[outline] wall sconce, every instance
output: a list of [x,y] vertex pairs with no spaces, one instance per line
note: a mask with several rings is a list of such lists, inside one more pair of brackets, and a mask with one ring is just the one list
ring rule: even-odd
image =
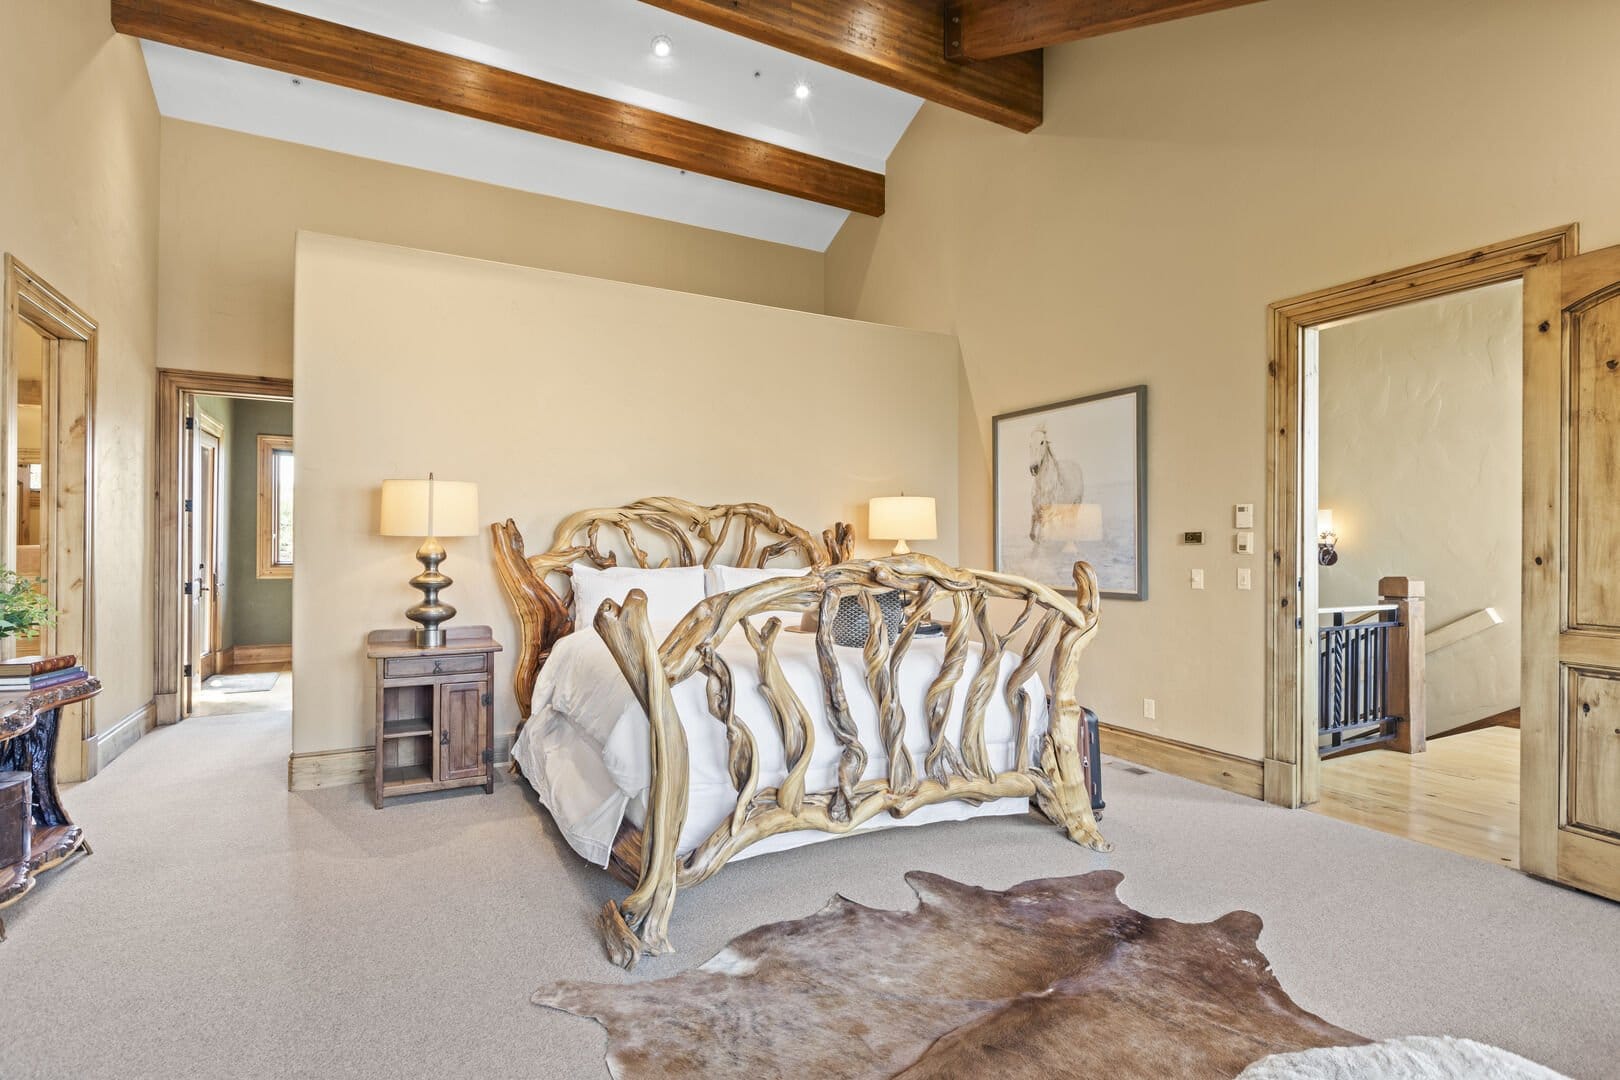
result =
[[1318,560],[1320,565],[1332,567],[1338,560],[1336,546],[1338,537],[1334,527],[1332,510],[1328,509],[1318,509]]

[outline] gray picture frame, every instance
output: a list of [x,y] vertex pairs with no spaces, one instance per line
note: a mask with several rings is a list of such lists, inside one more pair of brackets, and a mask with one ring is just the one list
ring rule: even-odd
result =
[[[1129,512],[1133,535],[1126,544],[1116,541],[1111,546],[1117,558],[1123,545],[1134,558],[1134,572],[1127,581],[1120,566],[1093,564],[1099,575],[1103,598],[1140,601],[1148,599],[1148,560],[1147,385],[1141,384],[999,414],[992,418],[993,454],[993,539],[994,565],[998,571],[1022,574],[1071,596],[1075,594],[1071,577],[1055,581],[1056,573],[1029,573],[1020,558],[1008,558],[1008,530],[1016,526],[1003,509],[1004,482],[1007,468],[1025,469],[1034,479],[1024,486],[1042,483],[1035,461],[1012,458],[1024,449],[1026,458],[1034,456],[1032,446],[1009,445],[1008,431],[1027,426],[1028,420],[1047,414],[1056,422],[1075,423],[1088,411],[1077,407],[1114,403],[1121,397],[1134,397],[1134,440],[1124,445],[1108,445],[1102,452],[1115,472],[1134,478],[1134,493],[1128,498],[1116,492],[1111,525],[1119,533],[1122,510]],[[1017,528],[1029,522],[1031,543],[1035,543],[1035,517],[1041,513],[1037,504],[1026,518],[1016,521]],[[1114,460],[1121,456],[1132,458],[1127,469]],[[1082,550],[1077,557],[1086,558],[1088,553]],[[1040,499],[1039,493],[1033,493],[1033,502]]]

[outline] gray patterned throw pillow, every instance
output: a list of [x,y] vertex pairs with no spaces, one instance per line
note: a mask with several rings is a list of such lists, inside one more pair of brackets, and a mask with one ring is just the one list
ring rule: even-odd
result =
[[[833,638],[839,646],[861,648],[866,645],[869,631],[869,623],[865,607],[858,595],[841,596],[833,627]],[[903,626],[905,611],[905,598],[899,590],[875,594],[885,625],[886,636],[891,644]]]

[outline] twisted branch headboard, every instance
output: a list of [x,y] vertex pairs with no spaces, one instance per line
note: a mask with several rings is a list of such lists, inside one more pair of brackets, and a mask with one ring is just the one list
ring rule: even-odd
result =
[[537,675],[558,640],[574,630],[568,595],[551,586],[552,575],[568,576],[574,564],[583,560],[598,568],[626,565],[643,567],[736,565],[760,568],[797,556],[800,565],[821,568],[849,557],[851,527],[842,523],[816,537],[761,503],[740,503],[705,506],[675,497],[644,498],[624,506],[581,510],[560,522],[549,550],[527,557],[523,537],[512,519],[490,526],[499,577],[519,616],[521,639],[514,677],[514,689],[522,718],[528,718]]

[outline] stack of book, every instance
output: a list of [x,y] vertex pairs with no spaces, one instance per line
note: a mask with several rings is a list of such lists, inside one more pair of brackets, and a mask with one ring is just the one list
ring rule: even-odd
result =
[[71,655],[40,658],[22,658],[0,662],[0,697],[14,697],[65,683],[81,680],[87,677],[85,669],[77,663],[77,658]]

